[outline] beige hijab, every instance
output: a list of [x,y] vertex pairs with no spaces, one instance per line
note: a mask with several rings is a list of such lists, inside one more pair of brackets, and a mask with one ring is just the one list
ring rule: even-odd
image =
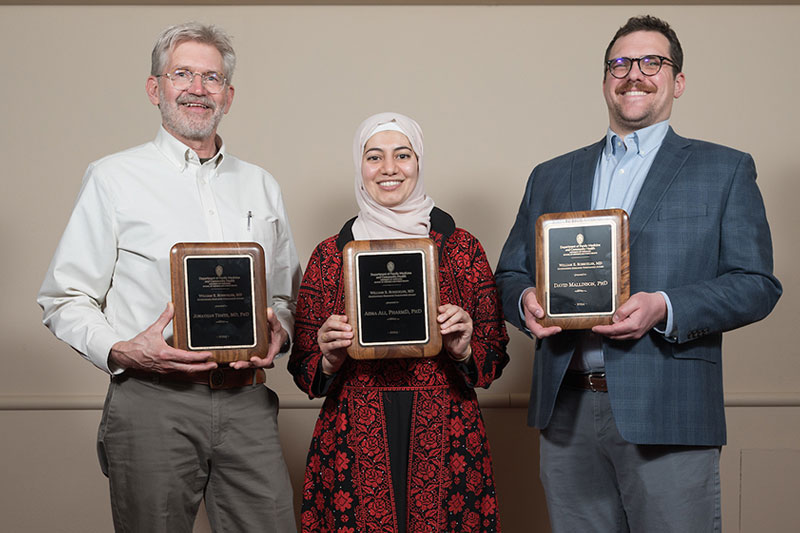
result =
[[[423,175],[423,135],[420,127],[413,119],[398,113],[385,112],[374,115],[366,119],[357,129],[354,140],[355,186],[355,193],[360,212],[352,227],[353,236],[357,240],[388,239],[423,237],[428,236],[430,225],[430,213],[434,205],[433,200],[425,194]],[[418,160],[418,180],[410,196],[400,205],[390,208],[382,206],[369,195],[364,186],[361,171],[362,158],[366,143],[376,132],[394,130],[403,133],[409,140]]]

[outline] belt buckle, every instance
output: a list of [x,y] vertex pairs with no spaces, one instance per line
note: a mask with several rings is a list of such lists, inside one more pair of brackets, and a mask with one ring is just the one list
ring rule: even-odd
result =
[[213,370],[209,374],[209,387],[212,389],[219,389],[224,385],[225,381],[225,372],[221,369],[218,368]]
[[605,373],[587,373],[587,378],[591,392],[601,392],[601,389],[595,387],[595,383],[593,382],[593,378],[597,378],[601,379],[605,378]]

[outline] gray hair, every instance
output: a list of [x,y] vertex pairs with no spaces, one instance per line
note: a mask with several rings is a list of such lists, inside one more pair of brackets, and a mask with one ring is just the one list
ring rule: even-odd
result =
[[156,42],[151,55],[151,76],[163,74],[163,70],[166,66],[169,54],[178,45],[187,41],[194,41],[213,46],[219,51],[222,56],[227,82],[231,82],[236,63],[236,59],[230,36],[222,29],[213,25],[207,25],[196,22],[189,22],[181,24],[174,25],[167,28],[162,32]]

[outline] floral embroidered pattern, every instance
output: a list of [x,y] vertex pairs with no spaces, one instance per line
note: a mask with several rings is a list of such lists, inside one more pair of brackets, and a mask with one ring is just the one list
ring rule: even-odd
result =
[[[440,257],[440,301],[460,305],[473,317],[473,360],[468,367],[454,364],[445,353],[429,359],[396,359],[373,361],[347,360],[332,383],[314,429],[303,486],[302,531],[307,533],[372,532],[396,533],[397,525],[383,394],[393,390],[413,392],[407,480],[407,532],[494,532],[500,529],[488,441],[473,387],[486,387],[499,376],[508,359],[505,349],[507,338],[492,273],[479,242],[467,232],[458,229],[443,243],[441,234],[431,231],[431,236],[443,252]],[[320,393],[315,387],[321,356],[316,340],[317,330],[330,314],[344,314],[341,254],[333,237],[321,243],[313,253],[305,273],[298,301],[294,349],[288,366],[298,386],[312,397]]]

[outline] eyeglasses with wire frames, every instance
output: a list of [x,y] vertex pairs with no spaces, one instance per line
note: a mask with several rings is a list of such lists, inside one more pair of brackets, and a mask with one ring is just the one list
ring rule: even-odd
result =
[[669,63],[680,70],[680,66],[673,62],[670,58],[658,55],[648,55],[636,58],[624,57],[620,57],[611,59],[606,61],[606,67],[609,72],[614,78],[621,79],[626,77],[632,69],[634,63],[636,62],[642,74],[646,76],[654,76],[659,73],[664,63]]
[[213,71],[204,73],[194,72],[187,69],[175,69],[174,71],[161,75],[156,75],[155,78],[164,77],[169,79],[175,89],[181,91],[189,89],[197,75],[201,76],[201,83],[208,93],[215,94],[220,93],[224,88],[227,81],[226,77],[219,73]]

